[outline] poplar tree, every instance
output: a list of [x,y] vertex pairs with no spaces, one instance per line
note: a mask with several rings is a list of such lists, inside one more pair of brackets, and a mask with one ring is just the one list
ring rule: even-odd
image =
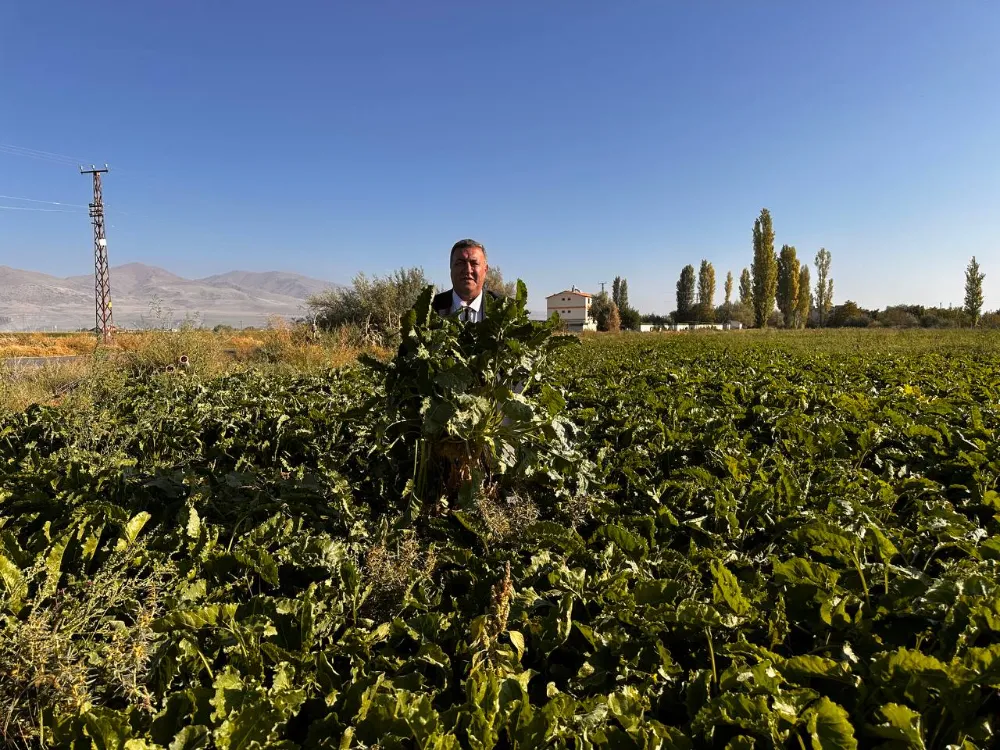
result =
[[817,271],[817,279],[815,291],[815,304],[818,312],[820,325],[825,325],[833,305],[833,280],[829,276],[831,260],[831,254],[825,248],[821,248],[816,255],[815,263]]
[[803,264],[800,269],[799,275],[798,296],[796,307],[796,323],[798,327],[805,328],[808,323],[811,311],[811,303],[810,272],[807,264]]
[[698,315],[700,320],[704,322],[714,322],[714,297],[716,285],[714,266],[706,260],[702,260],[699,272],[698,283]]
[[983,294],[982,283],[986,275],[980,272],[980,267],[974,255],[966,268],[965,293],[964,310],[972,319],[974,327],[978,324],[983,304]]
[[795,247],[788,245],[783,245],[779,256],[778,265],[777,305],[783,316],[785,327],[794,327],[799,301],[799,286],[800,266]]
[[622,278],[619,287],[618,294],[618,298],[615,303],[620,311],[631,309],[629,304],[627,279]]
[[677,322],[690,322],[694,309],[695,285],[695,271],[693,266],[689,264],[683,268],[678,281],[676,289],[677,313]]
[[740,299],[741,304],[749,309],[753,309],[753,291],[752,280],[748,269],[744,268],[741,273],[739,289]]
[[732,294],[734,285],[734,281],[732,272],[728,271],[724,287],[725,295],[724,307],[726,319],[724,322],[728,322],[731,317]]
[[753,232],[754,258],[751,269],[753,280],[753,304],[755,324],[762,329],[767,327],[769,318],[774,308],[777,290],[778,272],[778,261],[774,248],[774,233],[770,213],[765,207],[755,221]]

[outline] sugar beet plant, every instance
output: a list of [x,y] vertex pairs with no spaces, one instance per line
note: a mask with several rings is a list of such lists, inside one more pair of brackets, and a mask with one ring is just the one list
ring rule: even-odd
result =
[[7,747],[193,748],[665,748],[727,750],[782,748],[984,749],[996,746],[1000,720],[1000,341],[978,336],[965,348],[879,349],[879,338],[607,337],[568,347],[549,325],[526,320],[523,288],[474,325],[433,316],[425,296],[403,324],[402,347],[393,361],[309,376],[249,371],[211,380],[142,374],[93,408],[38,407],[0,417],[0,745]]
[[560,391],[543,378],[556,350],[579,342],[575,337],[553,335],[556,321],[532,322],[525,316],[526,288],[519,281],[515,297],[495,301],[485,296],[486,314],[482,323],[469,324],[435,314],[431,309],[432,287],[428,287],[401,324],[402,343],[395,358],[386,364],[370,358],[365,360],[378,374],[385,387],[354,413],[361,427],[357,437],[368,446],[371,472],[385,481],[378,491],[388,499],[398,497],[407,505],[403,518],[411,522],[422,514],[441,514],[450,509],[465,515],[483,502],[530,496],[550,506],[586,493],[593,466],[575,446],[575,426],[564,417],[565,401]]

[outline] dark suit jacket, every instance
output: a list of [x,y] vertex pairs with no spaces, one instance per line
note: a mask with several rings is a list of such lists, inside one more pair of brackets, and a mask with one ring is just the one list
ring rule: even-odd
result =
[[[432,309],[437,313],[445,317],[450,314],[453,301],[452,295],[453,289],[448,290],[435,295],[432,301]],[[501,295],[489,289],[484,289],[484,293],[490,296],[495,300],[501,299]]]

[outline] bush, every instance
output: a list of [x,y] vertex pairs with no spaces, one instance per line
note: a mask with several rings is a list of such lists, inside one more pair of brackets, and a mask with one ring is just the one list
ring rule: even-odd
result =
[[399,329],[402,318],[414,304],[422,291],[429,283],[422,268],[398,269],[385,277],[375,276],[371,278],[362,273],[355,277],[351,287],[331,289],[308,299],[307,303],[310,313],[314,315],[318,326],[327,331],[346,325],[360,326],[367,345],[383,347],[397,346],[399,342]]
[[636,331],[640,330],[641,318],[640,313],[635,309],[630,307],[619,311],[621,326],[621,330],[631,330]]
[[883,327],[910,328],[920,326],[920,320],[915,314],[902,307],[888,307],[878,315],[877,324]]
[[600,292],[592,298],[591,309],[590,314],[596,323],[598,331],[612,332],[616,332],[620,330],[621,326],[621,321],[620,314],[617,307],[609,295],[605,292]]

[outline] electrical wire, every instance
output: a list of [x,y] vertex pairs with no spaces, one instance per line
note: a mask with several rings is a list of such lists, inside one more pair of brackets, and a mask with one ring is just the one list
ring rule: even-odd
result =
[[7,200],[19,201],[54,205],[67,207],[80,208],[84,209],[89,207],[85,205],[63,202],[44,200],[27,198],[5,195],[0,195],[0,199]]
[[55,209],[40,208],[19,206],[10,206],[0,205],[0,209],[5,210],[14,210],[34,212],[72,213],[73,214],[80,215],[81,211],[77,210]]
[[18,146],[11,144],[0,143],[0,153],[4,153],[42,160],[67,165],[78,166],[86,161],[69,156],[52,152]]

